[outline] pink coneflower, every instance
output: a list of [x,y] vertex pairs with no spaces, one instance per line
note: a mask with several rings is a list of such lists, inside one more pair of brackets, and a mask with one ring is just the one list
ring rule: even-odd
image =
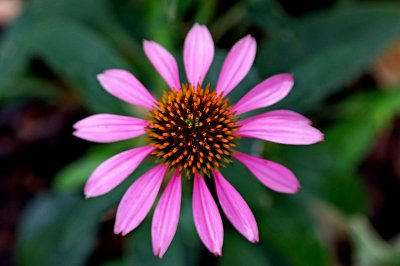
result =
[[151,156],[159,164],[148,171],[135,181],[126,192],[118,206],[114,231],[118,234],[126,235],[137,227],[149,212],[156,198],[164,179],[169,179],[155,209],[152,222],[152,235],[153,251],[156,256],[162,257],[170,244],[176,231],[180,214],[182,177],[193,180],[193,214],[196,229],[204,245],[215,255],[221,255],[223,240],[223,225],[218,208],[205,182],[205,178],[213,178],[219,203],[227,218],[238,231],[251,242],[257,242],[259,238],[257,225],[253,214],[242,197],[219,171],[222,166],[231,163],[232,157],[243,164],[265,185],[273,190],[284,193],[295,193],[299,188],[299,182],[291,171],[280,164],[233,150],[240,138],[255,138],[278,143],[300,145],[312,144],[323,140],[323,134],[312,126],[310,120],[300,114],[286,110],[271,111],[242,120],[237,115],[272,105],[285,97],[293,87],[293,77],[289,74],[281,74],[270,77],[253,88],[235,104],[230,104],[227,96],[244,78],[252,66],[256,52],[256,43],[253,37],[247,35],[236,43],[227,55],[214,91],[210,89],[210,85],[203,87],[203,81],[214,58],[214,43],[206,26],[195,24],[189,32],[184,43],[183,59],[188,83],[181,83],[176,60],[163,46],[151,41],[144,41],[144,51],[150,61],[171,89],[158,102],[132,74],[124,70],[112,69],[98,75],[98,80],[109,93],[131,104],[148,109],[148,120],[138,118],[107,114],[97,114],[84,119],[75,124],[75,136],[94,142],[113,142],[132,138],[142,135],[147,135],[147,145],[122,152],[105,161],[93,172],[85,186],[85,197],[92,197],[104,194],[115,188],[131,174],[146,157]]

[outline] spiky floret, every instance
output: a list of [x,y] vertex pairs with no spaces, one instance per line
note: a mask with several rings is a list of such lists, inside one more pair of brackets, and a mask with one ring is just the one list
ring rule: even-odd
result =
[[228,99],[223,99],[222,95],[217,95],[214,89],[211,92],[209,84],[205,89],[199,86],[195,89],[190,85],[183,84],[179,91],[173,90],[165,94],[150,113],[147,130],[150,144],[156,148],[151,155],[156,156],[165,165],[173,169],[178,169],[180,172],[189,176],[195,172],[209,174],[211,170],[220,168],[231,162],[232,148],[236,146],[235,141],[239,137],[234,134],[238,129],[237,122],[239,118],[234,118],[235,113],[231,112],[231,106]]

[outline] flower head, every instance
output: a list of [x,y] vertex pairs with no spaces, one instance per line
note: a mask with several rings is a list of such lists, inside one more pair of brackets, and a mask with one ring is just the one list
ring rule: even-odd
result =
[[98,75],[98,80],[109,93],[127,102],[148,110],[147,119],[108,114],[97,114],[76,122],[74,135],[83,139],[96,142],[113,142],[146,135],[148,144],[122,152],[108,159],[95,169],[85,186],[85,196],[90,197],[102,195],[116,187],[130,175],[147,156],[154,158],[157,165],[138,178],[125,193],[118,207],[114,231],[124,235],[135,229],[149,213],[165,178],[169,179],[154,212],[152,224],[153,253],[161,258],[170,244],[177,229],[180,213],[182,177],[186,180],[193,180],[193,213],[196,229],[204,245],[214,254],[221,255],[223,242],[223,225],[218,208],[205,182],[205,178],[214,178],[218,201],[227,218],[239,232],[251,242],[257,242],[259,238],[256,220],[249,207],[241,196],[220,172],[221,167],[232,162],[233,158],[245,165],[256,178],[269,188],[282,193],[295,193],[299,188],[299,182],[291,171],[280,164],[235,151],[240,138],[255,138],[278,143],[300,145],[313,144],[323,139],[323,134],[312,126],[310,120],[300,114],[286,110],[271,111],[239,121],[240,114],[269,106],[283,99],[290,91],[294,83],[292,75],[288,74],[275,75],[258,84],[236,103],[231,104],[226,96],[245,78],[253,63],[256,52],[256,42],[249,34],[235,44],[228,54],[222,67],[215,89],[208,85],[204,86],[203,82],[214,57],[214,44],[208,29],[196,23],[189,32],[185,40],[183,54],[187,83],[181,83],[177,64],[173,56],[161,45],[151,41],[144,41],[144,50],[151,63],[163,78],[170,88],[158,102],[132,74],[124,70],[112,69]]

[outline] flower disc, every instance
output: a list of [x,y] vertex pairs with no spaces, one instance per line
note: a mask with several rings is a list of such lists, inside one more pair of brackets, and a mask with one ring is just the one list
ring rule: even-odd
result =
[[178,169],[181,173],[184,172],[189,175],[196,172],[209,174],[211,170],[219,168],[225,164],[231,162],[232,148],[236,146],[235,141],[239,137],[234,134],[238,129],[236,123],[239,118],[233,118],[235,113],[230,111],[232,106],[229,103],[229,99],[223,99],[222,95],[217,95],[215,90],[210,91],[209,85],[204,89],[199,86],[195,89],[189,85],[183,85],[180,91],[173,90],[165,94],[150,113],[147,130],[150,143],[156,148],[152,155],[156,156],[167,166]]

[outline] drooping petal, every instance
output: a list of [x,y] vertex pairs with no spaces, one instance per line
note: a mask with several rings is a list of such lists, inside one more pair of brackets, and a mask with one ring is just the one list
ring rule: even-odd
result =
[[223,93],[225,96],[240,83],[249,71],[254,61],[256,53],[256,42],[254,38],[249,35],[247,35],[236,43],[229,52],[225,60],[220,73],[216,88],[217,93],[219,94]]
[[193,86],[201,85],[208,71],[213,59],[214,55],[214,44],[211,35],[206,26],[200,25],[196,23],[191,29],[187,35],[184,44],[184,62],[187,78],[189,83]]
[[197,231],[203,243],[207,248],[211,252],[216,255],[222,256],[223,234],[223,226],[222,222],[221,217],[216,204],[209,190],[208,189],[203,176],[195,175],[194,179],[193,198],[193,213],[195,225]]
[[122,100],[137,106],[143,107],[151,110],[153,105],[157,101],[137,78],[129,72],[125,70],[117,69],[110,69],[101,74],[97,75],[97,77],[103,88],[107,90],[111,94],[116,97]]
[[256,115],[239,122],[239,124],[242,123],[247,120],[249,122],[254,121],[252,120],[269,119],[275,119],[288,120],[294,122],[303,123],[307,125],[312,125],[312,121],[306,117],[296,112],[289,110],[275,110],[271,111],[268,111],[268,112]]
[[135,171],[138,166],[154,149],[153,147],[149,146],[144,146],[125,151],[114,156],[110,158],[97,167],[91,175],[88,180],[85,186],[84,191],[86,198],[102,195],[112,190],[127,178],[131,173]]
[[312,125],[312,121],[306,117],[296,112],[288,110],[274,110],[258,115],[258,116],[262,118],[263,117],[273,117],[277,119],[281,119],[290,120],[294,122],[303,123],[308,125]]
[[181,181],[181,177],[177,171],[173,176],[169,182],[162,195],[158,203],[153,216],[152,225],[152,235],[153,253],[161,258],[164,254],[168,248],[176,232],[177,227],[179,219],[181,203],[181,192],[182,188]]
[[275,162],[266,160],[246,154],[239,152],[235,152],[233,156],[234,157],[248,168],[257,178],[262,183],[269,188],[278,192],[285,193],[296,193],[300,187],[299,182],[295,176],[290,170],[283,166]]
[[122,235],[125,235],[136,228],[143,220],[150,210],[160,188],[162,181],[167,170],[166,166],[158,165],[145,173],[131,185],[124,195],[117,209],[116,220],[114,230],[116,234],[122,233]]
[[279,74],[271,77],[265,80],[257,85],[245,95],[236,103],[232,109],[232,111],[236,111],[236,114],[239,114],[251,111],[257,109],[267,107],[276,103],[287,96],[291,89],[294,83],[293,76],[290,74]]
[[215,172],[213,173],[216,186],[217,195],[221,206],[226,216],[237,230],[251,242],[255,243],[259,240],[257,223],[254,216],[249,207],[242,197],[228,181],[224,178],[220,172]]
[[137,118],[132,117],[108,114],[96,114],[83,119],[79,121],[73,126],[76,130],[73,134],[78,137],[86,140],[95,142],[104,143],[119,141],[129,139],[145,134],[145,128],[148,124],[145,120]]
[[171,89],[180,90],[180,81],[178,67],[177,63],[175,59],[171,53],[167,51],[164,47],[157,43],[152,41],[145,40],[143,44],[145,54],[148,58],[154,67],[159,73],[163,78]]
[[318,130],[310,125],[310,120],[299,114],[291,111],[281,110],[277,110],[254,116],[239,122],[238,125],[241,126],[236,133],[238,136],[250,138],[257,138],[277,143],[297,145],[309,145],[323,140],[323,134]]

